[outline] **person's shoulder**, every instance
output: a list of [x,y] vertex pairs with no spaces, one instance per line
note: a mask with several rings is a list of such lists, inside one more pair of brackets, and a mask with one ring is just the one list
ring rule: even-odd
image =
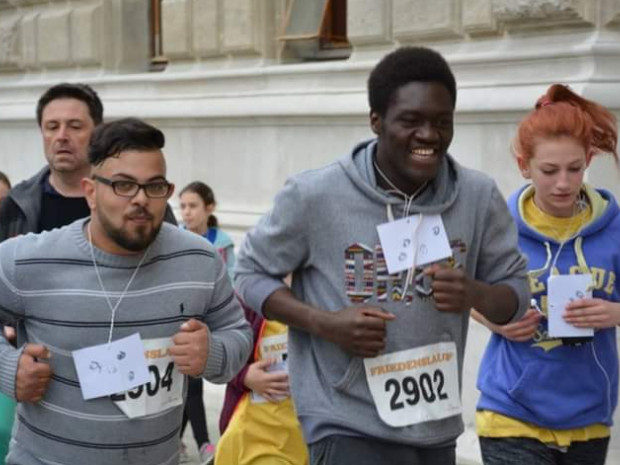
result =
[[41,189],[43,179],[45,178],[50,171],[49,166],[45,165],[47,166],[44,167],[32,176],[22,181],[14,186],[11,190],[9,196],[16,198],[23,195],[29,195],[33,189]]
[[231,236],[220,228],[217,229],[216,243],[224,247],[231,246],[229,245],[234,245]]
[[338,193],[338,190],[342,188],[343,184],[347,180],[347,176],[340,163],[337,160],[326,165],[298,173],[288,178],[286,188],[296,191],[299,196],[299,200],[303,201],[306,206],[309,204],[320,204]]
[[289,177],[289,181],[294,182],[301,186],[316,186],[318,181],[322,185],[333,178],[342,176],[343,172],[342,167],[337,160],[319,167],[306,170],[295,174]]
[[488,190],[496,188],[496,184],[492,177],[482,171],[457,164],[456,168],[459,175],[459,179],[461,183],[461,188],[483,189]]
[[10,238],[0,244],[0,247],[13,248],[15,259],[24,260],[37,259],[41,257],[54,258],[61,256],[66,256],[66,252],[75,245],[75,239],[73,230],[76,226],[73,223],[68,225],[48,231],[44,231],[37,233],[30,232]]
[[164,222],[161,227],[158,239],[159,246],[161,249],[160,253],[186,253],[190,251],[201,252],[208,256],[215,255],[216,251],[212,244],[208,240],[197,234],[183,228]]

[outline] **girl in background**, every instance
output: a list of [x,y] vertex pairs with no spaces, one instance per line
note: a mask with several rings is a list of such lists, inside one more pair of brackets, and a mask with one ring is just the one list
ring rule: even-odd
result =
[[234,245],[229,235],[219,229],[217,218],[213,215],[216,205],[215,197],[211,188],[203,182],[195,181],[183,188],[180,194],[180,205],[182,218],[185,228],[202,236],[214,245],[220,254],[227,267],[231,281],[235,262]]
[[[202,236],[214,245],[226,265],[231,280],[234,265],[234,244],[228,235],[219,229],[217,219],[213,214],[216,205],[214,194],[211,188],[201,181],[194,181],[182,189],[179,195],[182,220],[186,229]],[[215,446],[210,443],[206,421],[206,416],[203,399],[203,384],[202,379],[189,377],[188,397],[185,409],[181,432],[181,438],[189,419],[199,452],[201,464],[205,465],[212,459],[215,453]],[[184,453],[184,446],[182,446],[182,454]]]
[[[481,392],[476,419],[483,460],[486,465],[548,464],[553,465],[604,465],[606,457],[613,415],[618,398],[618,358],[615,327],[620,323],[620,212],[614,197],[607,191],[594,188],[583,182],[585,171],[594,155],[611,154],[617,159],[617,130],[615,117],[602,106],[578,96],[565,86],[555,84],[539,99],[535,108],[519,125],[513,148],[522,175],[532,182],[514,193],[507,203],[518,226],[520,250],[527,255],[533,306],[519,322],[503,326],[494,325],[475,312],[472,316],[494,332],[484,355],[479,372],[478,387]],[[592,298],[578,298],[562,309],[560,319],[577,328],[593,328],[595,336],[583,338],[562,338],[549,336],[548,290],[550,276],[581,275],[591,280]]]

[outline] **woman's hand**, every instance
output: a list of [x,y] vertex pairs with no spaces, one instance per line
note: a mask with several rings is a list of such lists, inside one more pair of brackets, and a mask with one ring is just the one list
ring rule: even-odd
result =
[[516,322],[504,325],[494,325],[496,328],[492,330],[509,340],[517,342],[524,342],[532,339],[535,334],[542,316],[540,312],[533,308],[530,308],[520,320]]
[[530,308],[519,321],[504,325],[499,325],[492,323],[478,312],[472,309],[472,317],[477,321],[485,326],[492,331],[504,337],[509,340],[516,342],[524,342],[532,339],[536,332],[540,321],[543,316],[539,311],[533,308]]
[[614,327],[620,324],[620,304],[597,298],[591,298],[589,299],[581,299],[573,301],[567,306],[563,317],[566,322],[578,328],[591,328],[598,329]]

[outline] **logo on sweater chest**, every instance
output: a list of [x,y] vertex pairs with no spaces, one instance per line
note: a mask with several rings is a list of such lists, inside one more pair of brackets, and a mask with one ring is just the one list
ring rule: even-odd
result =
[[[431,279],[423,274],[423,267],[415,268],[411,285],[407,285],[407,271],[401,272],[389,275],[382,247],[378,244],[373,248],[359,243],[355,243],[346,248],[344,256],[344,265],[345,291],[351,303],[365,303],[375,298],[377,302],[403,302],[407,305],[411,304],[415,296],[422,299],[430,299],[432,296]],[[467,248],[463,240],[450,240],[450,245],[453,254],[451,258],[441,261],[453,268],[464,266]]]

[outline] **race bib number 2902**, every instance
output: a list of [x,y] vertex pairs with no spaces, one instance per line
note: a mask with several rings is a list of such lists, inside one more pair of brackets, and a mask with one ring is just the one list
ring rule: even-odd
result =
[[454,342],[443,342],[422,347],[400,351],[372,358],[364,359],[366,377],[370,391],[379,415],[383,422],[392,427],[401,427],[441,419],[460,414],[462,409],[459,395],[458,368],[456,346]]
[[135,418],[158,413],[183,403],[183,385],[184,377],[175,366],[172,358],[168,353],[168,349],[173,344],[171,338],[157,338],[143,341],[148,368],[151,378],[149,382],[129,391],[113,395],[111,398],[120,409],[130,418]]

